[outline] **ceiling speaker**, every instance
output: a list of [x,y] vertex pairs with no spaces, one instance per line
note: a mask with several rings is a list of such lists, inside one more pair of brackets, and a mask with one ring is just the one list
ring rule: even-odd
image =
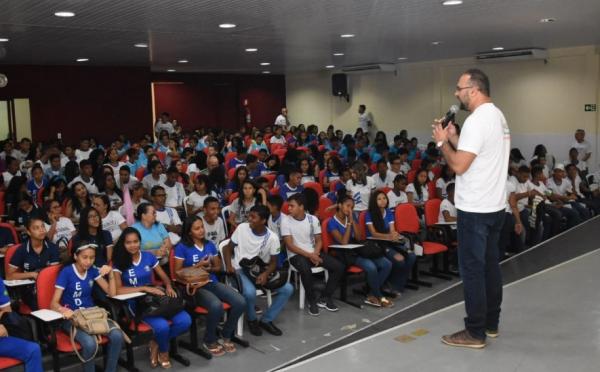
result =
[[6,75],[0,73],[0,88],[2,88],[6,87],[8,83],[8,79]]

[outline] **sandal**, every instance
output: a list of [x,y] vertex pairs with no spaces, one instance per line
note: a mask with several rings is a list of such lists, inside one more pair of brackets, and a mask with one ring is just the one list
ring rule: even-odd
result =
[[209,345],[205,344],[204,343],[204,347],[210,352],[212,356],[217,357],[222,356],[226,353],[225,352],[223,348],[220,344],[216,343],[212,344]]
[[385,297],[382,297],[380,300],[381,305],[385,308],[390,308],[394,306],[393,302]]
[[153,340],[151,340],[149,344],[150,363],[152,368],[156,368],[158,365],[158,344]]
[[366,304],[376,307],[381,307],[382,305],[379,299],[372,295],[368,295],[364,301]]
[[158,354],[158,361],[163,369],[167,369],[171,368],[171,363],[169,357],[169,353],[167,352],[162,353],[162,352]]
[[235,344],[232,341],[228,340],[223,340],[223,341],[221,344],[221,345],[223,349],[226,353],[233,353],[237,351],[236,348]]

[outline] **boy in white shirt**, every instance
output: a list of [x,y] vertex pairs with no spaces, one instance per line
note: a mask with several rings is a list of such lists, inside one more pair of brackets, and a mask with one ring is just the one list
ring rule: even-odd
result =
[[551,201],[568,205],[577,212],[578,219],[574,219],[573,222],[577,224],[590,218],[590,214],[586,207],[577,202],[577,195],[571,191],[573,187],[570,181],[566,177],[565,168],[563,164],[557,163],[554,168],[553,175],[547,182],[547,187],[553,192],[549,197]]
[[387,163],[384,158],[377,161],[377,172],[372,177],[375,183],[375,188],[379,188],[388,187],[392,188],[394,184],[394,178],[396,174],[388,169]]
[[79,163],[83,160],[88,160],[92,150],[90,146],[90,141],[87,139],[82,139],[80,143],[80,147],[79,148],[75,150],[75,154],[77,162]]
[[406,193],[407,181],[406,177],[402,173],[395,176],[393,184],[394,185],[393,189],[389,191],[386,195],[389,201],[389,208],[393,209],[399,204],[408,203],[408,198]]
[[70,182],[68,186],[70,187],[77,182],[83,183],[87,190],[90,195],[99,193],[99,191],[92,176],[93,174],[93,169],[90,160],[81,160],[79,164],[80,166],[80,175],[76,177]]
[[172,208],[165,206],[166,192],[162,186],[154,186],[151,190],[151,197],[153,205],[156,211],[156,221],[163,224],[168,232],[172,244],[175,245],[179,242],[181,238],[180,236],[182,228],[182,222],[176,210]]
[[[281,232],[288,254],[290,262],[299,273],[306,292],[306,296],[309,306],[308,310],[309,314],[315,316],[319,316],[319,308],[324,308],[330,311],[334,312],[339,310],[333,301],[333,295],[345,270],[344,264],[322,251],[321,227],[318,218],[305,212],[306,198],[301,194],[295,194],[288,199],[289,209],[289,216],[282,221]],[[311,267],[322,267],[328,271],[329,277],[320,300],[317,298]]]
[[205,233],[206,239],[212,241],[217,246],[222,241],[226,239],[227,235],[224,221],[220,216],[220,204],[218,199],[212,196],[208,196],[204,201],[204,215],[201,217],[204,223]]
[[176,209],[179,213],[183,214],[184,212],[183,202],[186,194],[183,184],[177,180],[180,176],[179,172],[175,166],[171,166],[167,171],[167,177],[163,185],[162,185],[165,190],[167,195],[165,205],[172,208]]

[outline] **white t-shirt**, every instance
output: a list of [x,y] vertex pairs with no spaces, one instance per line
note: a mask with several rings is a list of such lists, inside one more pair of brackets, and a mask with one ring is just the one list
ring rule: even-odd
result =
[[346,189],[351,195],[354,200],[355,204],[354,209],[356,211],[363,211],[368,209],[369,200],[371,192],[375,189],[375,182],[372,177],[368,176],[366,178],[366,184],[355,184],[352,179],[348,180],[346,184]]
[[68,185],[71,189],[74,183],[79,182],[83,183],[87,190],[89,194],[96,194],[100,193],[92,177],[89,178],[89,182],[85,182],[81,176],[76,176]]
[[532,190],[535,190],[544,195],[547,193],[548,189],[544,183],[540,181],[539,184],[540,185],[535,185],[535,183],[531,182],[531,186],[530,186]]
[[510,205],[510,195],[514,193],[516,189],[514,183],[509,181],[507,181],[505,185],[505,195],[506,199],[505,212],[508,213],[512,214],[512,209]]
[[420,198],[419,196],[414,185],[414,183],[409,183],[411,184],[408,184],[406,189],[406,193],[412,193],[413,198],[413,202],[419,202],[423,203],[429,200],[429,193],[427,185],[424,185],[421,187],[422,195]]
[[[209,193],[211,194],[200,195],[196,192],[194,191],[188,196],[186,200],[186,204],[192,208],[194,210],[199,209],[197,208],[203,207],[205,199],[210,196],[215,196],[216,198],[216,194],[213,192]],[[196,214],[198,215],[196,216],[203,216],[204,212],[200,212]]]
[[274,125],[278,126],[285,127],[290,124],[286,116],[279,114],[276,118]]
[[123,216],[119,213],[115,211],[109,211],[106,217],[102,218],[102,226],[103,230],[106,230],[110,232],[114,243],[116,242],[120,236],[122,231],[119,225],[126,221]]
[[126,165],[126,163],[119,161],[116,166],[114,166],[110,163],[104,164],[110,166],[113,171],[113,174],[115,178],[119,178],[119,172],[120,168],[124,165]]
[[455,204],[457,209],[469,212],[482,213],[496,212],[505,209],[506,203],[505,185],[508,168],[510,149],[510,133],[504,114],[492,103],[486,103],[479,106],[465,121],[459,139],[458,150],[470,152],[476,156],[467,171],[462,174],[456,176]]
[[75,150],[75,154],[77,163],[82,162],[80,161],[85,160],[89,159],[90,153],[91,155],[92,150],[90,147],[89,149],[85,151],[78,149]]
[[234,255],[232,259],[232,264],[235,269],[240,269],[239,262],[245,258],[250,259],[258,256],[265,263],[270,263],[271,256],[278,255],[280,251],[280,242],[278,237],[274,232],[267,228],[263,235],[257,235],[253,232],[248,223],[243,223],[238,225],[231,237],[231,241],[235,246],[234,251]]
[[389,201],[389,208],[394,208],[399,204],[403,204],[408,203],[408,198],[406,193],[402,191],[400,191],[400,195],[396,195],[396,193],[392,190],[391,190],[386,194]]
[[286,144],[286,140],[284,136],[283,135],[279,138],[276,137],[278,136],[273,135],[270,139],[270,143],[273,144]]
[[182,222],[177,212],[174,208],[166,207],[162,210],[156,209],[156,220],[161,223],[167,225],[182,225]]
[[373,121],[371,113],[367,112],[360,114],[358,119],[359,127],[364,131],[362,132],[367,133],[369,129],[368,124],[370,122],[372,123]]
[[174,208],[183,206],[183,201],[186,195],[185,190],[182,183],[178,182],[175,182],[174,186],[170,187],[165,184],[161,185],[165,190],[166,194],[166,198],[165,205]]
[[160,174],[159,179],[160,180],[155,180],[152,176],[152,174],[147,174],[142,180],[142,184],[149,194],[152,188],[153,187],[158,185],[164,187],[164,183],[166,180],[166,175],[164,174]]
[[287,217],[284,213],[280,213],[280,214],[277,220],[273,220],[273,215],[271,214],[269,215],[268,224],[269,229],[275,233],[278,237],[278,239],[281,239],[281,226],[283,219],[287,218]]
[[581,183],[582,181],[580,176],[578,175],[576,175],[576,177],[574,181],[569,180],[571,183],[573,188],[572,191],[574,193],[579,197],[582,198],[584,198],[584,196],[580,189]]
[[[74,225],[70,219],[65,217],[60,217],[56,224],[56,231],[54,237],[52,238],[52,242],[62,247],[66,247],[68,245],[68,241],[72,238],[73,234],[76,230]],[[50,231],[51,225],[45,223],[46,231]]]
[[161,131],[166,130],[169,134],[170,135],[175,131],[172,123],[168,121],[169,122],[164,122],[158,121],[155,127],[155,132],[158,136],[159,135]]
[[204,223],[205,237],[206,239],[211,241],[217,246],[222,241],[226,239],[226,235],[224,222],[221,217],[217,217],[216,221],[212,224],[207,223],[203,215],[202,219]]
[[388,187],[393,188],[393,182],[396,175],[395,173],[390,170],[387,170],[386,174],[383,180],[382,178],[381,178],[379,173],[375,173],[372,177],[375,183],[375,188],[379,188]]
[[441,195],[444,200],[447,196],[447,186],[450,184],[456,182],[453,180],[451,180],[447,182],[442,178],[441,177],[437,179],[436,184],[436,189],[438,188],[442,190],[442,195]]
[[440,205],[440,209],[438,218],[438,222],[450,222],[445,220],[443,212],[447,211],[451,217],[457,217],[457,210],[455,206],[447,199],[443,199]]
[[578,151],[578,158],[580,161],[589,153],[591,153],[591,146],[589,142],[585,140],[584,141],[580,143],[575,140],[571,145],[571,148],[576,148]]
[[[532,190],[531,183],[528,179],[526,182],[522,183],[518,182],[514,183],[515,189],[514,193],[519,194],[524,193],[529,191]],[[520,213],[529,203],[529,199],[528,196],[517,200],[517,206]]]
[[4,182],[5,188],[8,188],[9,184],[13,177],[17,176],[21,176],[21,172],[19,171],[17,171],[15,175],[12,175],[10,172],[6,171],[2,173],[2,174]]
[[557,194],[561,196],[566,196],[567,194],[572,192],[572,185],[569,179],[565,178],[564,178],[560,184],[557,184],[553,177],[552,177],[547,180],[547,188],[553,192],[553,194]]
[[[300,221],[290,216],[284,219],[281,224],[281,234],[282,238],[288,236],[292,237],[294,245],[308,252],[314,252],[315,239],[314,236],[321,234],[321,226],[317,217],[306,213],[304,219]],[[292,258],[295,254],[288,250],[288,256]]]

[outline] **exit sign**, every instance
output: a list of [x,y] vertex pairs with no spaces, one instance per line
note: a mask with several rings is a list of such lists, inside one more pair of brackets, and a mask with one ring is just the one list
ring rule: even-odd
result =
[[595,104],[585,104],[584,107],[585,112],[596,112],[597,110],[597,105]]

